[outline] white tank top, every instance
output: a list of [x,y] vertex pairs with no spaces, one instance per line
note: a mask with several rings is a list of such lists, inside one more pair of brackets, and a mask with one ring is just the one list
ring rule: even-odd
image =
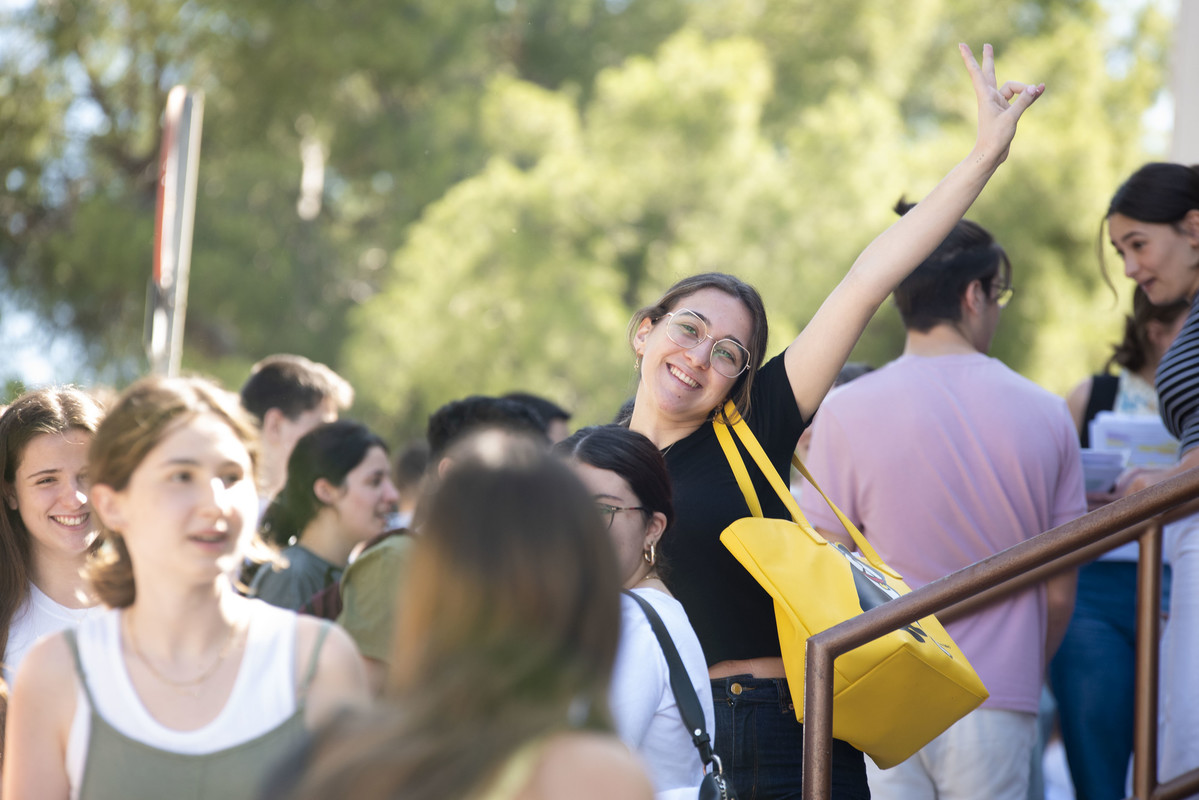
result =
[[[86,620],[76,629],[80,658],[98,715],[125,736],[162,750],[195,755],[211,753],[249,741],[281,725],[296,712],[295,639],[297,614],[253,599],[244,653],[229,699],[217,717],[201,728],[184,732],[166,727],[152,717],[133,687],[122,656],[119,609],[111,609]],[[90,733],[90,705],[81,687],[77,692],[76,707],[69,734],[66,756],[67,774],[74,798],[82,781]]]

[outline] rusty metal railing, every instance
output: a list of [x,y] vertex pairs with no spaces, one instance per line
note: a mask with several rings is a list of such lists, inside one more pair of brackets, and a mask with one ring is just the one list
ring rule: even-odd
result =
[[1009,594],[1088,561],[1117,545],[1139,538],[1141,549],[1138,572],[1137,635],[1136,722],[1134,741],[1133,792],[1137,800],[1174,800],[1199,794],[1199,768],[1160,785],[1157,781],[1157,706],[1158,642],[1160,597],[1161,525],[1199,507],[1199,467],[1105,506],[810,637],[807,642],[804,697],[803,800],[826,800],[830,799],[833,695],[833,665],[836,657],[889,632],[936,613],[942,619],[952,619],[977,610]]

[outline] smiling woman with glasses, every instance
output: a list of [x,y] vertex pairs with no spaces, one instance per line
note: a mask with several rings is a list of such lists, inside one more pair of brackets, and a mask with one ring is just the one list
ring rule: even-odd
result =
[[[624,588],[650,603],[665,623],[703,707],[706,730],[714,732],[714,716],[703,650],[682,606],[670,594],[662,580],[664,568],[657,543],[674,517],[670,480],[664,462],[656,447],[644,435],[614,425],[583,428],[556,446],[556,451],[567,458],[592,495],[615,547]],[[613,674],[609,700],[617,733],[647,763],[657,798],[695,796],[703,775],[703,765],[678,709],[665,656],[647,618],[636,600],[622,596],[621,639]]]
[[[723,410],[731,401],[782,476],[788,474],[791,453],[872,316],[895,287],[925,259],[955,226],[1006,157],[1020,116],[1044,90],[1044,85],[996,82],[992,47],[984,46],[981,66],[965,44],[959,49],[976,94],[978,129],[974,148],[912,212],[877,237],[859,256],[800,333],[779,355],[767,361],[767,322],[764,301],[753,287],[731,274],[710,273],[684,278],[634,315],[628,330],[638,377],[628,428],[645,435],[664,455],[673,488],[677,518],[657,549],[670,561],[669,587],[686,611],[706,654],[717,716],[717,752],[739,795],[765,799],[799,796],[802,790],[802,726],[791,709],[794,704],[782,661],[773,600],[720,542],[721,531],[751,513],[717,440],[714,425],[726,422]],[[869,797],[863,755],[843,741],[833,741],[831,790],[835,799]],[[765,517],[791,518],[772,493],[759,491]],[[625,513],[612,526],[637,519]]]

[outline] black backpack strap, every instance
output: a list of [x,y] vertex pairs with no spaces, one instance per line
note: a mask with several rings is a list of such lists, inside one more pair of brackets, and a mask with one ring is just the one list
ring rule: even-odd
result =
[[711,763],[713,758],[709,735],[706,731],[703,710],[693,685],[675,645],[663,621],[650,603],[631,591],[624,590],[624,594],[636,601],[644,612],[663,651],[669,668],[670,682],[682,719],[705,766]]
[[1117,376],[1108,374],[1097,374],[1092,377],[1091,388],[1080,434],[1080,446],[1089,448],[1089,424],[1099,412],[1111,410],[1114,406],[1117,393],[1119,380]]

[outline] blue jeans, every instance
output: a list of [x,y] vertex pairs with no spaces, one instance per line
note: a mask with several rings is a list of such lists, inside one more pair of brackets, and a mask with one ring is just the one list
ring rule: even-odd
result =
[[[1122,800],[1125,796],[1126,775],[1133,745],[1135,660],[1136,594],[1136,561],[1095,561],[1080,568],[1074,612],[1064,639],[1050,666],[1050,682],[1058,708],[1061,731],[1077,800]],[[1167,565],[1162,578],[1163,593],[1168,599],[1171,573]]]
[[[746,675],[738,675],[711,681],[716,721],[716,753],[740,800],[798,800],[802,793],[802,750],[803,728],[796,718],[787,681],[783,679],[759,679]],[[863,754],[844,741],[834,740],[832,751],[832,797],[836,800],[866,800],[870,797]]]

